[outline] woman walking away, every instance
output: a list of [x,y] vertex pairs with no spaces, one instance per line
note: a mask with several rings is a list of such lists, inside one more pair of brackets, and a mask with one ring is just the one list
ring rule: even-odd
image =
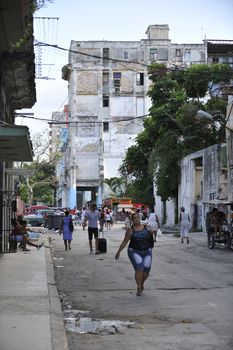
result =
[[[63,237],[65,248],[66,251],[68,249],[71,250],[71,245],[73,230],[73,225],[71,216],[69,214],[69,210],[65,211],[65,216],[62,220],[60,231],[60,234],[63,233]],[[68,242],[68,246],[67,244]]]
[[86,209],[84,206],[81,213],[81,221],[82,229],[85,230],[86,223],[85,223]]
[[126,211],[125,226],[126,231],[131,225],[131,220],[130,215],[128,211]]
[[155,238],[154,239],[155,243],[156,242],[157,232],[158,228],[160,228],[160,223],[158,217],[155,213],[154,207],[153,209],[152,207],[151,212],[149,215],[147,226],[148,229],[152,231]]
[[190,217],[188,213],[185,213],[185,209],[186,208],[182,207],[180,209],[180,231],[181,243],[184,243],[184,238],[188,239],[187,240],[187,244],[189,244],[189,239],[190,221]]
[[106,225],[106,229],[109,230],[111,229],[111,224],[112,220],[111,215],[109,210],[107,210],[105,216]]
[[153,233],[147,229],[144,225],[140,223],[140,218],[139,213],[133,213],[132,216],[132,227],[129,227],[121,244],[115,256],[116,261],[120,256],[120,252],[124,249],[128,242],[130,242],[128,248],[128,256],[134,268],[135,272],[135,278],[137,286],[137,295],[141,296],[144,289],[144,282],[148,277],[150,272],[152,260],[152,249],[154,244],[153,239]]
[[103,231],[105,220],[105,214],[103,208],[100,212],[100,218],[99,223],[100,221],[100,227],[99,231],[103,233]]

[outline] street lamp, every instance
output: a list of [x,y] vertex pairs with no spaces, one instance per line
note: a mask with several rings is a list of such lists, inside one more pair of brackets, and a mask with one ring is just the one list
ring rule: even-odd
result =
[[[208,119],[213,121],[215,116],[217,115],[212,115],[209,113],[202,110],[198,110],[197,112],[197,116],[200,118],[203,118]],[[219,120],[217,120],[220,124],[224,126],[224,128],[228,130],[232,133],[233,133],[233,129],[229,128],[223,121]]]

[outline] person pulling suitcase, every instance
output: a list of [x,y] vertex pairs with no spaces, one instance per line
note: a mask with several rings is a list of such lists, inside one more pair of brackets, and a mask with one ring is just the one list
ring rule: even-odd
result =
[[97,209],[97,205],[94,203],[93,203],[90,208],[90,209],[86,211],[85,216],[85,225],[88,220],[88,234],[89,242],[90,254],[94,253],[93,252],[92,241],[94,235],[95,243],[95,254],[99,254],[98,245],[98,221],[100,221],[100,213]]

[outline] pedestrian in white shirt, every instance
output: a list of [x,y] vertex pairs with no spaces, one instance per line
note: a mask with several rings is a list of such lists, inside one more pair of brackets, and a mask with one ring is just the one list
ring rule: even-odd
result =
[[187,239],[187,244],[189,244],[189,238],[190,222],[190,218],[189,214],[185,212],[185,208],[183,207],[181,207],[180,210],[180,215],[179,219],[180,223],[180,231],[181,243],[184,243],[184,238]]
[[105,216],[106,227],[108,231],[109,229],[110,231],[111,226],[112,218],[110,213],[107,209]]
[[150,213],[149,216],[147,226],[149,230],[153,232],[154,240],[156,243],[157,231],[159,227],[160,229],[160,224],[159,219],[156,213],[155,212],[154,208],[152,208]]
[[85,223],[88,222],[88,235],[90,251],[91,255],[93,253],[92,242],[93,237],[94,235],[95,243],[95,254],[99,254],[98,247],[98,223],[100,220],[100,213],[97,209],[97,207],[95,203],[93,203],[90,208],[91,209],[86,211],[85,219]]
[[83,230],[85,230],[86,222],[85,221],[86,209],[84,206],[81,213],[81,223]]

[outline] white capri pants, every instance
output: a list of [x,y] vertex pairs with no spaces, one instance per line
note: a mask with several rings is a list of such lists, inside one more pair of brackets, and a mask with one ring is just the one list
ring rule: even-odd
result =
[[190,227],[190,223],[181,223],[180,230],[181,239],[182,238],[187,238],[189,234]]

